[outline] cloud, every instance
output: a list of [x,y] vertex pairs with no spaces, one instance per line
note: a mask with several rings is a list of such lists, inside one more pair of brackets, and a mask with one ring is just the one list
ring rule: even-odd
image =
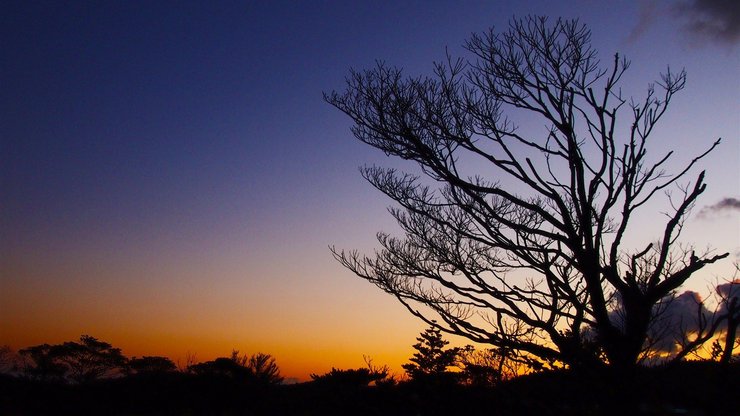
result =
[[[722,314],[727,313],[729,305],[733,302],[733,298],[740,299],[740,279],[736,279],[732,281],[719,285],[715,288],[720,297],[723,301],[720,306],[719,313]],[[736,299],[734,302],[738,302]]]
[[721,200],[717,203],[710,206],[706,206],[696,215],[700,218],[706,218],[710,217],[715,214],[725,213],[735,211],[740,211],[740,199],[728,197]]
[[700,329],[700,325],[711,321],[713,315],[703,304],[701,296],[697,292],[687,291],[672,298],[667,298],[661,305],[656,307],[658,314],[649,331],[649,336],[655,343],[654,348],[666,352],[675,352],[678,347],[677,341]]
[[[700,294],[693,291],[686,291],[680,294],[663,298],[653,309],[654,316],[647,334],[653,350],[668,353],[675,353],[679,347],[679,341],[699,330],[701,325],[710,322],[712,318],[712,314],[705,306]],[[610,319],[618,328],[623,329],[624,317],[623,307],[618,296],[615,307],[609,314]]]
[[723,297],[729,299],[733,297],[740,297],[740,279],[736,279],[731,282],[724,283],[717,286],[716,289],[717,293]]
[[630,33],[627,39],[627,43],[632,43],[644,35],[653,24],[659,16],[660,12],[660,8],[658,2],[654,0],[644,0],[639,2],[638,9],[639,14],[637,23]]
[[691,0],[678,2],[673,8],[676,13],[684,22],[684,27],[688,32],[706,40],[729,44],[734,44],[740,42],[740,3],[736,0]]
[[[710,311],[699,293],[690,291],[664,297],[653,307],[653,318],[647,332],[648,340],[652,351],[666,353],[670,355],[677,353],[681,344],[693,338],[698,331],[705,330],[714,323],[716,318],[727,312],[730,298],[740,298],[740,278],[717,285],[715,289],[721,301]],[[618,293],[615,297],[613,307],[609,314],[610,321],[620,330],[624,330],[624,309]],[[597,336],[594,328],[588,327],[583,330],[583,335],[587,339],[593,339]],[[726,320],[717,327],[720,332],[726,330]],[[666,358],[657,356],[652,358],[659,361]]]
[[740,43],[740,3],[736,0],[640,0],[638,7],[638,20],[635,26],[630,32],[626,41],[631,44],[643,36],[657,21],[667,19],[678,20],[683,33],[688,35],[692,43],[708,42],[726,45],[732,45]]

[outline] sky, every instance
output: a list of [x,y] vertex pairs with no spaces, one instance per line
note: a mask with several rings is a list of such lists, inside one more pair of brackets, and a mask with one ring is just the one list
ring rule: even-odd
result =
[[[735,2],[701,0],[671,1],[594,1],[214,1],[4,2],[0,23],[0,343],[16,348],[72,340],[85,333],[119,346],[127,356],[165,355],[177,360],[194,353],[199,361],[227,355],[233,350],[272,353],[285,376],[306,380],[309,374],[363,366],[363,354],[399,372],[423,326],[390,296],[342,268],[331,256],[328,246],[373,252],[376,231],[396,231],[385,199],[359,176],[359,165],[399,165],[351,137],[349,119],[322,100],[322,93],[342,89],[350,68],[369,68],[378,60],[404,68],[407,75],[430,75],[433,62],[444,58],[446,49],[460,57],[465,38],[494,26],[504,28],[511,17],[532,14],[579,19],[593,30],[593,44],[607,63],[617,51],[633,61],[624,81],[624,90],[638,99],[667,66],[688,71],[688,86],[678,94],[656,135],[655,152],[677,149],[677,159],[684,162],[722,136],[722,147],[705,159],[708,188],[684,228],[685,241],[732,255],[724,263],[706,269],[690,283],[690,289],[706,292],[713,278],[725,276],[740,257],[740,80],[740,20]],[[657,238],[658,210],[637,220],[643,239]]]

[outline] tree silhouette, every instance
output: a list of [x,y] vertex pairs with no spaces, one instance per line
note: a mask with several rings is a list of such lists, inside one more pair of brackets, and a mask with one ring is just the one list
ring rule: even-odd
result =
[[319,375],[313,373],[309,375],[315,383],[334,387],[357,388],[367,387],[370,383],[376,383],[376,385],[387,385],[385,386],[395,385],[396,381],[394,377],[390,373],[388,366],[379,366],[373,365],[371,357],[363,356],[367,367],[355,369],[340,369],[332,368],[330,372]]
[[62,380],[67,370],[66,366],[56,360],[53,350],[53,346],[48,344],[42,344],[19,350],[19,355],[25,359],[22,368],[23,374],[32,379],[51,381]]
[[271,355],[262,353],[254,354],[250,356],[244,355],[240,355],[238,350],[233,350],[230,357],[219,357],[214,360],[195,364],[189,366],[187,370],[196,374],[206,376],[227,378],[242,382],[256,382],[262,384],[280,384],[283,380],[279,368]]
[[111,344],[97,339],[91,336],[84,335],[80,337],[80,342],[66,342],[56,348],[55,354],[58,360],[66,364],[70,370],[69,375],[72,380],[79,382],[91,381],[121,370],[127,364],[127,359],[122,354],[120,348],[113,348]]
[[368,368],[348,369],[340,369],[332,368],[330,372],[319,375],[315,374],[310,374],[311,379],[317,383],[340,387],[358,388],[367,386],[371,383],[387,379],[388,373],[375,372]]
[[271,355],[262,353],[258,353],[250,356],[246,364],[258,382],[266,384],[279,384],[283,381],[283,377],[281,376],[279,368],[276,363],[274,358]]
[[[325,94],[325,100],[352,118],[354,137],[388,155],[415,162],[421,170],[417,175],[373,166],[361,169],[365,179],[401,206],[390,210],[405,234],[405,239],[378,233],[380,248],[373,257],[331,248],[336,259],[354,273],[396,297],[413,314],[437,328],[477,342],[519,351],[543,362],[561,362],[571,366],[592,366],[605,362],[622,368],[635,366],[650,344],[646,339],[656,304],[681,286],[698,270],[727,256],[702,253],[676,243],[688,212],[706,187],[702,171],[691,184],[678,184],[721,140],[709,144],[706,151],[678,164],[672,151],[652,157],[648,151],[652,134],[676,93],[685,87],[686,74],[667,71],[640,102],[622,97],[619,83],[630,62],[616,54],[611,64],[603,67],[590,43],[591,32],[577,21],[531,17],[512,20],[506,32],[473,35],[465,44],[470,60],[450,58],[434,66],[434,77],[404,78],[402,71],[379,62],[374,69],[350,73],[346,92]],[[667,195],[667,218],[658,240],[633,248],[623,244],[640,225],[635,222],[656,197],[673,189],[678,191]],[[515,125],[515,116],[535,125],[548,125],[542,133]],[[612,321],[616,298],[619,302],[621,322]]]
[[721,348],[722,352],[719,358],[720,362],[725,363],[729,363],[733,358],[733,353],[738,347],[737,329],[740,324],[740,279],[737,278],[740,271],[740,263],[736,263],[735,266],[736,271],[735,278],[723,284],[718,285],[716,289],[720,299],[718,312],[721,318],[724,318],[725,329],[724,334],[724,340]]
[[0,345],[0,374],[4,374],[9,373],[14,370],[16,370],[17,364],[17,357],[13,350],[10,346],[6,345]]
[[448,368],[455,365],[456,360],[459,349],[455,348],[445,349],[449,342],[443,339],[441,332],[437,327],[430,327],[421,333],[413,347],[417,351],[410,359],[411,362],[401,366],[414,381],[439,381],[445,379],[451,379]]
[[480,350],[475,349],[471,344],[459,349],[457,361],[462,370],[461,379],[467,385],[489,387],[498,385],[505,380],[511,379],[519,375],[532,371],[533,369],[529,367],[527,361],[523,361],[515,355],[514,351],[497,348],[492,348]]
[[159,356],[144,356],[139,358],[135,357],[129,360],[127,368],[137,374],[151,374],[173,372],[177,370],[175,363],[170,358]]
[[188,371],[200,376],[202,376],[229,379],[241,382],[247,382],[253,380],[251,371],[231,358],[223,357],[219,357],[213,360],[194,364],[188,367]]
[[111,347],[112,345],[88,335],[81,335],[79,342],[65,342],[61,344],[54,345],[44,344],[31,347],[18,351],[22,355],[30,358],[32,365],[27,365],[24,372],[33,378],[48,379],[59,379],[66,378],[77,383],[88,382],[116,374],[125,368],[128,360],[122,354],[120,349]]

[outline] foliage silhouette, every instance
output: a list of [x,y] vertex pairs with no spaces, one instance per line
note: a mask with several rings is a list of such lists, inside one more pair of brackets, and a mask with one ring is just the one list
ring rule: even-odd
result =
[[17,357],[15,353],[11,347],[7,345],[2,345],[0,348],[0,374],[6,374],[11,372],[17,369],[18,362],[17,361]]
[[273,384],[278,384],[282,382],[283,378],[280,374],[279,368],[271,355],[260,353],[254,354],[250,356],[244,355],[239,355],[239,351],[234,350],[230,357],[219,357],[214,360],[195,364],[188,367],[188,371],[198,375],[213,377],[225,378],[241,382],[249,382],[266,385]]
[[[673,166],[674,151],[651,157],[648,151],[656,128],[676,93],[685,87],[686,73],[667,71],[655,85],[650,85],[642,102],[621,96],[620,81],[630,62],[616,54],[610,65],[603,67],[590,43],[591,31],[577,21],[528,17],[511,21],[507,31],[472,35],[465,45],[471,59],[451,59],[435,65],[433,77],[404,78],[402,71],[379,62],[374,69],[349,74],[346,92],[325,94],[325,100],[352,118],[355,138],[390,155],[416,163],[422,176],[376,167],[364,167],[363,177],[401,207],[390,210],[405,234],[405,239],[378,233],[380,249],[371,257],[331,248],[336,259],[351,271],[396,297],[413,315],[442,330],[539,360],[541,364],[560,362],[573,367],[595,367],[603,364],[632,369],[646,356],[661,354],[646,339],[659,303],[703,267],[726,257],[676,244],[687,214],[706,188],[703,171],[687,186],[678,184],[721,140],[708,144],[706,151]],[[634,222],[659,194],[675,188],[660,239],[634,249],[623,244],[635,229]],[[543,134],[516,126],[513,117],[549,126]],[[620,303],[620,323],[613,321],[616,298]]]
[[441,330],[433,326],[421,333],[413,347],[417,351],[410,359],[411,363],[401,365],[413,381],[424,383],[450,383],[455,381],[457,375],[449,371],[448,368],[453,367],[456,362],[459,349],[455,348],[445,349],[444,347],[450,343],[442,338]]
[[248,368],[236,362],[230,358],[220,357],[213,360],[195,364],[189,367],[188,370],[196,375],[227,378],[239,381],[248,381],[252,379],[252,373]]
[[30,361],[24,362],[22,370],[25,375],[33,379],[50,381],[63,379],[67,369],[63,364],[57,361],[53,351],[53,346],[46,344],[42,344],[19,350],[19,354]]
[[79,342],[65,342],[59,346],[55,346],[52,352],[58,360],[66,365],[69,370],[68,376],[73,380],[77,382],[85,382],[95,380],[105,376],[109,376],[118,372],[126,366],[127,360],[122,354],[120,348],[113,348],[111,344],[101,341],[89,335],[82,335]]
[[316,383],[336,385],[336,386],[357,387],[365,387],[374,382],[385,379],[388,374],[374,373],[367,368],[351,369],[340,369],[332,368],[330,372],[321,375],[313,374],[310,375],[311,379]]
[[528,361],[520,361],[513,352],[505,349],[498,348],[492,348],[481,350],[476,350],[472,345],[468,345],[463,348],[459,349],[457,361],[462,370],[460,377],[461,381],[468,385],[482,387],[493,387],[498,385],[502,382],[532,371]]
[[257,380],[258,382],[266,384],[281,384],[284,378],[281,376],[279,368],[276,363],[274,358],[271,355],[262,353],[257,353],[250,356],[246,363],[247,368],[249,368],[253,375]]
[[145,356],[140,358],[134,357],[128,361],[128,370],[136,374],[142,374],[163,373],[172,372],[177,370],[175,363],[170,359],[166,357],[156,356]]
[[339,387],[357,388],[366,387],[371,384],[378,386],[392,386],[396,384],[395,378],[391,376],[389,368],[386,366],[379,367],[372,364],[372,360],[368,357],[364,357],[367,366],[366,368],[350,369],[345,370],[341,369],[332,368],[330,372],[321,375],[313,374],[309,374],[314,383]]
[[122,354],[120,349],[114,348],[108,343],[87,335],[81,335],[79,342],[67,342],[55,345],[43,344],[27,348],[19,351],[21,355],[29,358],[33,362],[25,367],[25,373],[32,377],[53,380],[65,378],[76,383],[89,382],[100,378],[117,374],[124,370],[128,360]]
[[[134,358],[128,361],[141,370],[74,384],[66,382],[66,378],[35,378],[0,374],[0,414],[27,415],[35,414],[116,415],[147,414],[238,414],[261,415],[288,414],[315,415],[421,415],[478,414],[495,410],[497,414],[515,415],[672,414],[678,409],[691,414],[735,415],[737,410],[732,401],[722,399],[732,397],[740,379],[739,363],[685,362],[670,366],[641,369],[627,377],[621,372],[590,373],[567,370],[543,372],[500,381],[495,387],[471,383],[465,385],[406,382],[368,385],[367,380],[388,373],[387,367],[377,367],[367,358],[367,369],[333,371],[342,382],[312,382],[289,385],[246,382],[237,374],[244,374],[250,356],[233,352],[230,357],[222,357],[192,369],[201,371],[157,371],[172,369],[171,362],[163,357]],[[47,355],[52,346],[46,344],[25,349]],[[464,356],[472,351],[466,347],[461,353],[460,361],[475,361]],[[573,399],[573,391],[578,391],[578,400]]]

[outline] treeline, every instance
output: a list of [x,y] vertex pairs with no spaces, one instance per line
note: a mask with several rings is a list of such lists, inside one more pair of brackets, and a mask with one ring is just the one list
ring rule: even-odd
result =
[[205,376],[218,376],[265,384],[280,384],[283,380],[274,358],[268,354],[258,353],[251,355],[240,355],[239,351],[234,350],[229,357],[221,357],[210,361],[195,363],[192,357],[188,357],[186,364],[179,367],[168,357],[161,356],[125,357],[120,349],[89,335],[82,335],[78,341],[70,341],[59,344],[42,344],[22,349],[15,353],[7,346],[0,348],[0,373],[37,381],[76,384],[90,383],[103,379],[110,379],[133,376],[143,376],[179,372]]
[[127,357],[110,344],[90,336],[54,345],[44,344],[13,351],[6,347],[0,350],[0,414],[17,415],[86,414],[129,415],[426,415],[475,414],[511,415],[674,414],[684,413],[695,414],[735,415],[737,411],[733,397],[740,382],[738,362],[722,363],[710,360],[686,362],[671,366],[644,367],[630,374],[616,372],[606,367],[584,372],[534,364],[521,359],[511,352],[494,349],[477,351],[474,347],[450,348],[438,329],[429,328],[418,336],[414,354],[404,366],[405,374],[393,374],[387,366],[377,366],[367,357],[365,367],[354,369],[333,369],[325,374],[312,374],[309,382],[285,385],[277,361],[267,353],[242,354],[238,351],[209,361],[196,362],[191,355],[181,364],[162,356]]
[[[21,349],[16,354],[8,346],[0,348],[0,373],[35,381],[71,384],[84,384],[106,379],[111,379],[181,373],[204,377],[218,377],[240,382],[264,385],[280,385],[284,380],[275,358],[268,354],[260,353],[249,355],[233,350],[230,355],[203,362],[195,362],[194,355],[187,355],[184,364],[176,363],[166,356],[125,357],[120,348],[115,348],[109,343],[88,335],[83,335],[76,341],[70,341],[59,344],[42,344]],[[406,374],[393,374],[387,366],[376,366],[369,357],[365,357],[366,366],[358,369],[334,369],[324,374],[311,374],[312,381],[319,384],[365,386],[387,385],[391,386],[401,383],[410,383],[435,385],[452,384],[491,386],[536,368],[497,349],[477,350],[471,346],[460,348],[446,348],[448,343],[437,328],[429,328],[420,335],[414,347],[417,351],[407,364],[403,365]]]

